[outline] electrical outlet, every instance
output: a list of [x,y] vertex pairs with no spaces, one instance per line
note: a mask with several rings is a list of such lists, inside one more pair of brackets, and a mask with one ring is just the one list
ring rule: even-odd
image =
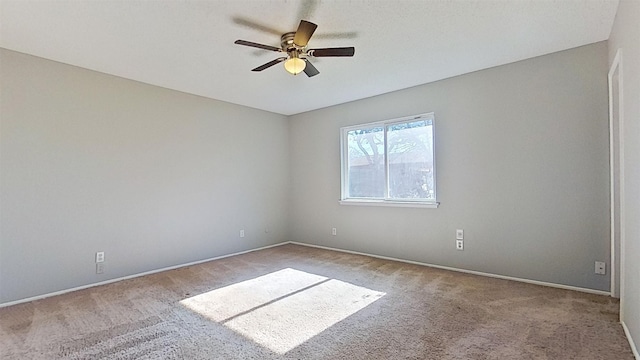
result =
[[244,230],[240,230],[239,236],[242,238],[246,237],[245,236],[245,232]]
[[105,257],[104,252],[97,252],[96,255],[95,261],[96,263],[100,263],[104,262]]
[[604,275],[606,274],[606,264],[605,262],[597,261],[595,263],[595,274],[599,274]]
[[96,264],[96,274],[103,274],[104,272],[104,263],[102,262]]
[[337,235],[337,230],[334,226],[334,228],[332,228],[332,235],[335,236]]
[[460,251],[464,250],[463,240],[456,240],[456,250],[462,250]]
[[456,239],[459,240],[463,240],[464,238],[464,231],[461,229],[457,229],[456,232]]

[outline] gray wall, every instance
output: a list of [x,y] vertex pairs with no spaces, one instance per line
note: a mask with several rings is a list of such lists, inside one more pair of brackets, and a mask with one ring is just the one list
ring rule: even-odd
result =
[[[286,117],[155,87],[0,49],[0,303],[290,240],[498,274],[608,291],[609,277],[593,275],[593,261],[609,259],[607,96],[606,92],[607,44],[599,43],[334,107]],[[340,188],[339,127],[431,111],[436,115],[436,148],[440,209],[339,206]],[[95,275],[94,252],[106,251],[106,274]],[[465,252],[454,250],[454,229],[465,228]],[[246,238],[237,237],[240,228],[246,229]],[[338,228],[338,236],[331,236],[331,227]]]
[[[290,117],[290,150],[292,166],[291,240],[465,269],[600,290],[609,291],[609,276],[594,275],[594,260],[609,261],[608,109],[607,104],[607,44],[602,42],[383,95]],[[339,205],[340,189],[339,127],[434,111],[435,123],[438,200],[442,203],[438,209],[351,206]],[[455,251],[455,228],[465,229],[465,251]],[[331,236],[331,227],[337,227],[337,236]]]
[[640,7],[640,1],[634,0],[621,0],[609,42],[609,60],[611,64],[617,50],[622,48],[623,108],[622,114],[624,119],[624,181],[625,192],[623,201],[626,225],[623,230],[625,238],[625,250],[624,261],[625,287],[621,298],[622,310],[622,320],[626,325],[636,346],[640,346],[640,221],[640,155]]
[[[288,120],[284,116],[176,92],[0,49],[0,120],[0,303],[7,302],[123,276],[286,241],[289,173]],[[95,251],[106,251],[105,275],[95,275]],[[239,238],[240,228],[246,229],[246,238]]]

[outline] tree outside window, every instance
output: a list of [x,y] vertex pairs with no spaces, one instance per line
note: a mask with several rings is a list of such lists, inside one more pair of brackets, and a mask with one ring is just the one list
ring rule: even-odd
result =
[[346,128],[342,128],[343,164],[343,200],[354,199],[362,199],[388,201],[404,201],[435,202],[435,182],[433,136],[433,114],[425,114],[408,118]]

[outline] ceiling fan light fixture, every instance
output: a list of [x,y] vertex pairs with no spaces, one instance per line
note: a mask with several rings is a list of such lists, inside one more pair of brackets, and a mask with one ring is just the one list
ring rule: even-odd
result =
[[280,48],[269,45],[260,44],[244,40],[236,40],[235,44],[257,48],[285,54],[287,56],[282,56],[255,68],[251,70],[255,72],[260,72],[282,62],[286,71],[294,75],[304,72],[309,77],[313,77],[319,74],[319,72],[312,63],[307,60],[311,57],[353,57],[355,51],[354,47],[323,48],[309,49],[307,47],[308,42],[318,26],[306,20],[301,20],[297,30],[293,32],[284,33],[281,37]]
[[303,71],[305,71],[304,70],[306,66],[306,62],[303,60],[297,57],[291,57],[284,62],[284,66],[287,72],[292,73],[290,74],[296,75]]

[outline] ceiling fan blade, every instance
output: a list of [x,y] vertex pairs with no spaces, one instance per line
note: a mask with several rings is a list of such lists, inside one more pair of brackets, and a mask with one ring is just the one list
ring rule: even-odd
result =
[[355,51],[355,47],[343,47],[339,48],[326,48],[312,49],[308,50],[309,56],[318,57],[349,57],[354,56]]
[[352,32],[354,31],[350,32],[337,32],[329,33],[325,32],[317,34],[314,35],[314,39],[353,39],[358,37],[358,32]]
[[264,64],[253,69],[251,70],[257,72],[262,71],[279,63],[287,59],[286,57],[281,57]]
[[253,47],[272,51],[281,52],[284,51],[280,48],[278,48],[273,46],[265,45],[248,41],[242,40],[236,40],[234,43],[236,44]]
[[313,34],[317,27],[317,25],[313,23],[303,20],[301,20],[298,28],[295,34],[293,42],[296,46],[302,47],[306,46],[309,40]]
[[304,70],[305,74],[309,77],[312,77],[319,74],[319,71],[306,59],[305,58],[306,65]]
[[265,25],[253,20],[246,18],[236,16],[232,18],[235,23],[246,27],[252,29],[268,33],[275,35],[280,36],[284,33],[284,31]]

